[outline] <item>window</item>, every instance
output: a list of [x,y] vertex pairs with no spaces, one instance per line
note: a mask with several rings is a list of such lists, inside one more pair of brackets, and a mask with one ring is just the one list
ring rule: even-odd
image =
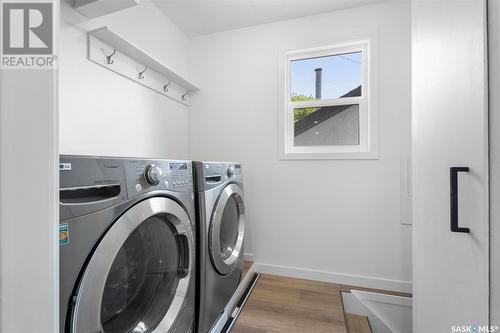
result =
[[280,154],[282,159],[333,158],[375,158],[376,137],[374,129],[371,127],[369,73],[369,41],[361,41],[332,46],[312,49],[285,52],[285,104],[280,113],[284,113],[280,116]]

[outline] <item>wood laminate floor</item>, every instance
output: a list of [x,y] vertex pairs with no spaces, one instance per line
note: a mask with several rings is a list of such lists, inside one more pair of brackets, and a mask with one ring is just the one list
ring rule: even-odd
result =
[[[341,296],[341,292],[353,289],[387,293],[403,296],[412,296],[407,294],[392,292],[314,281],[262,274],[246,303],[231,332],[236,333],[347,333],[347,320],[344,315]],[[366,325],[358,318],[349,318],[352,333],[365,332]]]
[[339,286],[334,284],[266,275],[262,274],[260,278],[241,313],[232,331],[236,333],[308,333],[347,333],[344,319]]
[[372,332],[368,318],[365,316],[361,316],[359,315],[346,313],[345,315],[346,321],[346,325],[348,329],[349,333],[372,333]]

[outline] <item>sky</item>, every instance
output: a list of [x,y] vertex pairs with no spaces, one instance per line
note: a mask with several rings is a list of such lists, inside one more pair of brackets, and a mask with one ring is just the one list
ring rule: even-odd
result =
[[291,92],[294,93],[315,96],[315,68],[322,68],[322,99],[329,99],[338,98],[361,84],[362,63],[362,56],[361,52],[307,59],[297,60],[291,62]]

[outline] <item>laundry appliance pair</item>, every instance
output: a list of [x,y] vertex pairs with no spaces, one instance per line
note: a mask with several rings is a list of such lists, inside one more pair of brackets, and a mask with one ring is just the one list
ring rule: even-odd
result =
[[244,216],[241,169],[236,163],[207,163],[186,161],[74,156],[60,156],[60,217],[59,232],[60,254],[60,331],[75,333],[98,332],[102,333],[151,332],[171,333],[208,332],[234,292],[240,279],[243,254]]

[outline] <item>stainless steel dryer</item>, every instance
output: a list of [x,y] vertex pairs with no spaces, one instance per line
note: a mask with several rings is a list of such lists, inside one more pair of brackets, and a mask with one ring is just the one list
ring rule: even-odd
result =
[[237,163],[193,162],[195,173],[195,187],[197,202],[198,232],[198,276],[197,301],[197,333],[208,333],[224,311],[224,309],[237,287],[241,277],[244,257],[244,245],[245,213],[241,165]]
[[68,156],[60,157],[60,323],[61,331],[74,333],[91,332],[111,333],[140,332],[182,333],[191,332],[194,320],[195,304],[195,222],[194,199],[191,161],[151,160]]

